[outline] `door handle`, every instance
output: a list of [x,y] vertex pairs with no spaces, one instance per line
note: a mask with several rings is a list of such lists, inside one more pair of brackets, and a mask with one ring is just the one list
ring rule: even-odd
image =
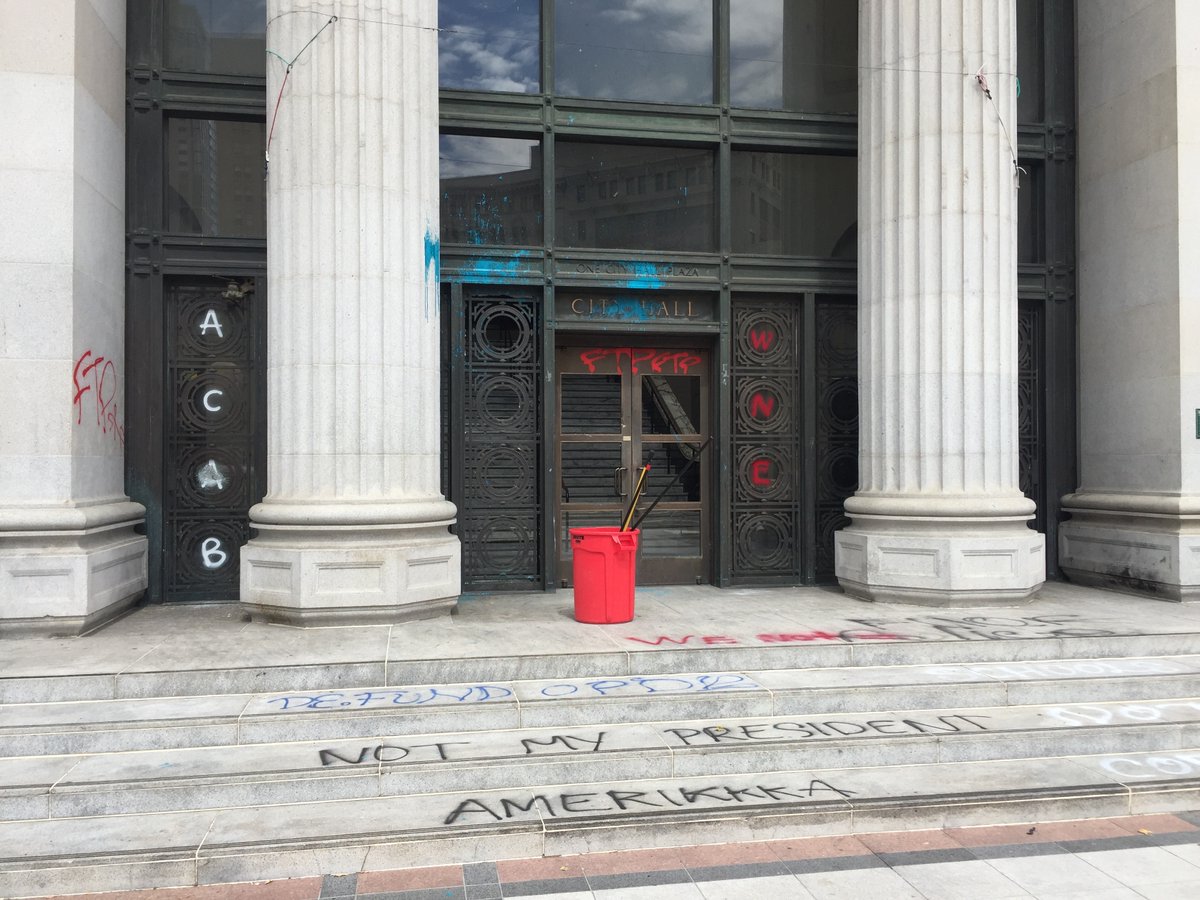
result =
[[627,496],[627,492],[623,475],[628,469],[623,466],[614,468],[613,481],[613,487],[615,495],[623,498]]

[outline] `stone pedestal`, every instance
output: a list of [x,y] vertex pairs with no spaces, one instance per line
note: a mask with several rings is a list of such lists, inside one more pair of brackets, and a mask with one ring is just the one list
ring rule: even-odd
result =
[[0,112],[6,131],[0,149],[0,422],[0,634],[23,630],[75,635],[116,615],[140,598],[147,586],[147,541],[134,531],[145,511],[124,494],[125,413],[124,408],[125,0],[78,0],[24,15],[14,6],[0,31]]
[[1135,6],[1078,5],[1079,261],[1080,490],[1061,501],[1071,519],[1059,528],[1060,566],[1071,580],[1178,600],[1200,599],[1200,276],[1200,195],[1195,188],[1200,156],[1200,5],[1190,0],[1160,0]]
[[860,486],[845,508],[853,523],[835,536],[836,574],[847,593],[864,598],[941,605],[983,605],[1019,601],[1031,595],[1044,581],[1044,537],[1026,526],[1036,510],[1018,487],[1017,381],[1016,174],[1008,135],[1016,132],[1014,0],[967,0],[949,5],[938,0],[864,0],[860,7],[859,228]]
[[[455,604],[460,588],[460,543],[448,530],[457,511],[439,492],[438,127],[436,0],[356,0],[337,4],[333,22],[328,5],[306,0],[269,0],[267,46],[294,63],[281,96],[269,150],[268,199],[268,495],[249,514],[257,536],[241,550],[241,600],[256,618],[301,624],[400,620],[444,610]],[[274,58],[268,64],[268,96],[274,103],[287,69]]]

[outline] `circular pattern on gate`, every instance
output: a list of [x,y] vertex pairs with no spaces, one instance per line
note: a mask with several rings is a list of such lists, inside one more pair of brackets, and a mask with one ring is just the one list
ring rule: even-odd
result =
[[781,380],[764,377],[739,379],[736,389],[736,396],[738,428],[749,431],[773,433],[790,430],[792,419],[791,403],[789,393]]
[[793,538],[790,513],[746,513],[736,518],[734,539],[738,560],[738,568],[745,570],[775,570],[792,568]]
[[784,313],[763,308],[738,318],[736,336],[739,364],[766,366],[788,366],[791,348],[789,319]]
[[848,368],[854,370],[857,366],[857,329],[856,310],[852,307],[824,305],[819,307],[817,344],[822,364],[832,369]]
[[750,500],[783,502],[790,499],[792,486],[793,461],[792,456],[785,448],[760,445],[740,448],[737,453],[738,488],[743,497]]
[[532,573],[534,569],[533,551],[536,546],[535,536],[528,524],[514,517],[500,516],[489,516],[486,522],[464,542],[464,548],[472,558],[468,571],[475,575],[498,576]]
[[175,545],[176,584],[188,583],[197,584],[233,581],[236,585],[240,547],[247,539],[245,524],[241,521],[207,520],[176,522],[177,534]]
[[858,476],[858,461],[855,449],[850,447],[829,448],[821,457],[820,482],[821,489],[819,495],[823,497],[848,497],[857,489]]
[[244,506],[243,494],[245,483],[244,471],[246,451],[209,446],[205,447],[186,448],[180,452],[175,468],[177,503],[180,507],[198,509]]
[[532,355],[533,330],[529,310],[511,305],[491,305],[479,314],[473,324],[473,349],[478,356],[490,361],[512,361],[524,359]]
[[490,374],[478,378],[475,384],[476,390],[474,400],[480,423],[485,427],[492,427],[502,431],[523,431],[529,426],[534,406],[533,388],[529,376],[516,376],[505,374]]
[[480,447],[474,450],[466,467],[466,480],[473,489],[471,495],[488,504],[531,504],[536,503],[533,465],[536,459],[532,448],[508,445]]
[[248,299],[244,298],[236,302],[224,299],[214,290],[180,298],[177,307],[178,344],[176,354],[179,359],[227,357],[244,358],[248,356],[246,318]]
[[245,408],[244,373],[230,369],[213,369],[205,371],[187,370],[179,372],[177,413],[179,430],[207,433],[229,430],[244,422]]
[[830,431],[845,433],[857,430],[858,414],[858,393],[856,380],[850,376],[833,380],[824,389],[819,407],[823,418]]

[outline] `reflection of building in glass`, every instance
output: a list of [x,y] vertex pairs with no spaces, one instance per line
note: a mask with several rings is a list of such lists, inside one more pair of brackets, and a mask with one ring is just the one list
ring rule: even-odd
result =
[[168,183],[168,229],[177,232],[206,234],[261,235],[265,233],[265,190],[261,163],[264,129],[263,124],[201,119],[174,118],[169,121],[167,133]]
[[841,0],[783,0],[782,5],[782,108],[792,110],[824,110],[832,112],[855,112],[857,103],[857,18],[854,4]]
[[170,194],[168,198],[168,229],[177,232],[208,234],[219,234],[220,182],[218,175],[218,144],[215,121],[203,119],[172,119],[168,127],[168,147]]
[[732,206],[733,251],[741,253],[847,258],[855,256],[856,182],[856,158],[809,154],[783,154],[751,151],[733,153]]
[[[495,172],[502,164],[476,163],[477,166],[492,169],[490,173],[460,175],[441,178],[441,199],[442,241],[478,245],[516,245],[539,244],[542,240],[541,150],[537,144],[529,146],[529,162],[525,168],[509,168],[504,164],[505,171]],[[509,140],[508,144],[526,143]]]
[[216,72],[240,74],[262,74],[265,45],[262,24],[265,20],[265,0],[168,0],[165,11],[167,62],[172,69],[193,72]]
[[713,152],[702,148],[659,148],[612,144],[563,143],[559,143],[555,190],[557,242],[565,246],[605,248],[639,248],[653,250],[711,250],[715,247]]

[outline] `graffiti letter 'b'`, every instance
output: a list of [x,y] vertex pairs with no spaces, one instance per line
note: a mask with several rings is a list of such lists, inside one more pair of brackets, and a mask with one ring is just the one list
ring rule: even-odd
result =
[[202,542],[201,553],[203,564],[207,569],[217,569],[224,565],[228,558],[228,554],[221,549],[221,541],[217,538],[213,537],[209,537]]

